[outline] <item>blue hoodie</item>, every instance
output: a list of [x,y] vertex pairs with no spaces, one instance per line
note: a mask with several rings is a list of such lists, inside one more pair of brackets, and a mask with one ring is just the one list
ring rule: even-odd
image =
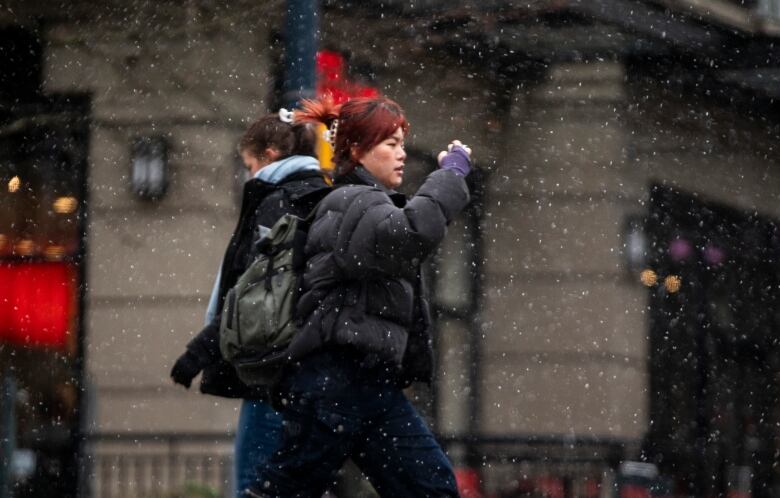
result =
[[321,168],[318,161],[315,157],[307,156],[295,155],[272,163],[262,168],[256,173],[255,178],[268,183],[277,184],[292,174],[304,171],[317,171]]
[[[318,160],[311,156],[294,155],[269,164],[258,171],[253,178],[276,185],[290,175],[304,171],[318,171],[320,167]],[[217,312],[218,293],[221,274],[221,268],[220,266],[210,297],[205,317],[205,324],[209,324],[214,318]]]

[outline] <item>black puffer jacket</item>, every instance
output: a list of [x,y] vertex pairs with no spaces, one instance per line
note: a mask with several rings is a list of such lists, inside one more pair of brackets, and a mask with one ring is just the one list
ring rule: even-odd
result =
[[307,354],[331,346],[358,353],[365,367],[381,366],[395,368],[403,385],[415,381],[431,381],[432,359],[429,330],[430,313],[420,274],[421,262],[430,255],[445,235],[447,225],[469,202],[469,193],[464,179],[451,171],[438,170],[430,175],[414,197],[407,201],[406,196],[380,186],[375,178],[361,166],[337,181],[339,187],[322,201],[309,231],[306,248],[307,268],[304,274],[304,292],[298,302],[298,315],[303,318],[301,328],[288,350],[294,359],[301,359]]
[[222,358],[219,346],[219,332],[220,316],[225,296],[256,257],[253,244],[259,237],[259,226],[271,228],[279,218],[288,213],[305,217],[330,190],[321,173],[314,171],[304,171],[287,176],[280,184],[273,184],[254,179],[245,183],[239,221],[228,245],[222,264],[218,295],[217,316],[187,345],[187,349],[197,357],[200,364],[204,366],[200,386],[201,392],[225,397],[257,399],[265,397],[265,390],[249,388],[239,380],[233,367]]

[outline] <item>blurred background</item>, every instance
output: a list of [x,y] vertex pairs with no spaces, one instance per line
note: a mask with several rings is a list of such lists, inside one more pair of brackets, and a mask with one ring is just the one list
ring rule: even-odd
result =
[[[456,137],[473,147],[477,169],[469,178],[474,201],[450,230],[429,271],[435,291],[437,371],[434,385],[409,391],[449,452],[464,497],[611,497],[680,496],[745,498],[780,496],[780,307],[780,159],[780,1],[767,0],[305,1],[192,0],[35,2],[10,0],[0,7],[0,498],[230,496],[233,435],[239,404],[175,387],[167,376],[173,362],[200,327],[217,267],[237,218],[243,174],[235,143],[251,120],[303,96],[383,94],[400,102],[410,121],[407,194],[435,167],[435,154]],[[371,496],[346,475],[337,496]]]

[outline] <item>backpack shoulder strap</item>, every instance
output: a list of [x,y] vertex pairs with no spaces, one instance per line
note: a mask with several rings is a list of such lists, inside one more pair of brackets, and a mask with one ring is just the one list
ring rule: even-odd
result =
[[307,230],[316,217],[317,210],[320,206],[330,194],[334,192],[344,185],[335,185],[329,189],[328,193],[321,198],[308,214],[302,221],[300,225],[302,229]]

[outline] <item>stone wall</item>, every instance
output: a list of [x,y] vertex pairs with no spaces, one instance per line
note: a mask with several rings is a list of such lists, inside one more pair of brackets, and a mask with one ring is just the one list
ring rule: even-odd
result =
[[[466,133],[467,140],[474,142],[477,159],[491,171],[483,224],[485,284],[484,307],[480,316],[482,357],[478,430],[489,434],[568,433],[640,438],[646,432],[648,395],[647,294],[635,277],[627,274],[621,235],[627,216],[644,213],[652,182],[670,185],[743,210],[777,217],[776,191],[780,180],[772,153],[778,126],[753,115],[749,109],[717,102],[691,90],[686,94],[653,80],[629,78],[623,65],[617,62],[583,63],[551,67],[542,81],[514,93],[510,114],[498,134]],[[467,429],[467,330],[460,324],[448,321],[442,325],[441,407],[440,430],[456,433]],[[477,80],[467,94],[480,96],[491,86]],[[444,253],[459,259],[455,232]],[[473,115],[479,116],[486,106],[476,97],[471,97]]]

